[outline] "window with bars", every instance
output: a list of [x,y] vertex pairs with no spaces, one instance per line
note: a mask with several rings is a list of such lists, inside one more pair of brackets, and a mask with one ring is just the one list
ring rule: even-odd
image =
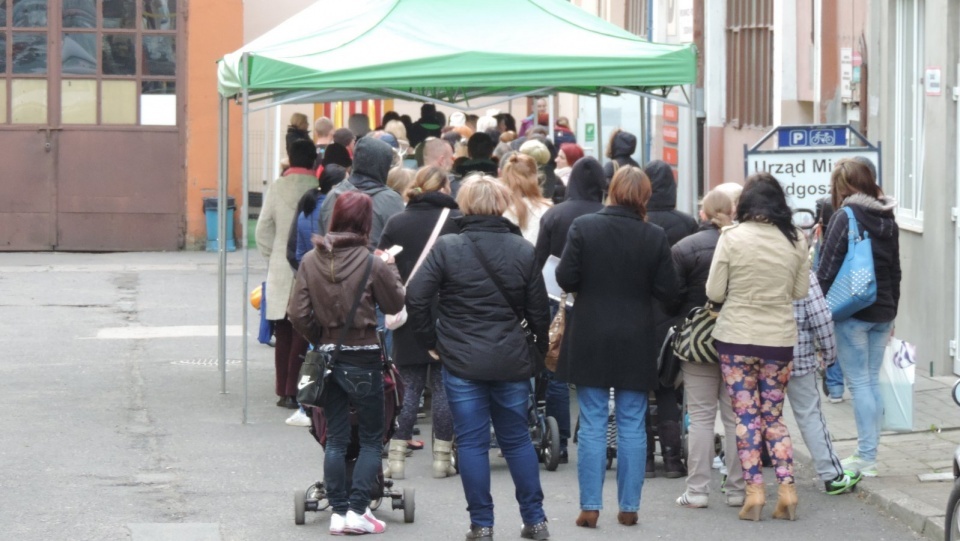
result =
[[647,21],[647,0],[625,0],[625,29],[630,32],[646,39],[648,30]]
[[726,81],[726,116],[728,124],[738,128],[745,127],[767,127],[773,124],[773,0],[727,0],[726,9]]
[[898,0],[896,7],[895,70],[895,113],[894,190],[898,203],[897,217],[899,223],[920,231],[923,224],[923,170],[924,136],[924,95],[922,82],[925,65],[923,49],[924,29],[924,0]]
[[[66,125],[176,125],[177,25],[177,0],[0,0],[0,47],[2,51],[0,70],[5,76],[4,84],[0,85],[0,97],[7,107],[0,108],[0,122],[18,124],[45,124],[50,121],[48,107],[59,105],[60,123]],[[58,81],[60,88],[49,88]]]

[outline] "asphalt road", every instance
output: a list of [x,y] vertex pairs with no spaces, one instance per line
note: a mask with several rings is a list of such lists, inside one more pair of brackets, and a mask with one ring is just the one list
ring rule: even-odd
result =
[[[274,406],[272,349],[250,340],[248,424],[241,424],[243,373],[240,363],[230,362],[227,377],[228,394],[221,394],[214,337],[202,336],[105,339],[115,328],[149,327],[154,334],[200,334],[216,323],[216,257],[209,253],[173,253],[165,254],[0,254],[0,323],[4,344],[0,377],[0,540],[305,540],[327,535],[327,513],[308,514],[306,526],[294,526],[292,494],[321,476],[322,451],[305,429],[284,425],[288,411]],[[772,501],[759,524],[737,521],[736,510],[723,506],[720,495],[712,496],[710,509],[684,510],[672,503],[683,490],[683,480],[649,479],[644,487],[639,526],[630,529],[616,525],[615,472],[609,474],[605,494],[608,507],[594,532],[574,527],[578,497],[574,448],[572,464],[541,474],[553,539],[792,539],[899,540],[918,538],[905,526],[852,495],[823,495],[808,465],[799,465],[800,520],[794,523],[770,520]],[[416,489],[416,523],[404,525],[401,511],[381,510],[377,515],[388,522],[388,538],[402,540],[461,539],[469,523],[459,479],[431,480],[429,451],[418,451],[408,462],[408,478],[397,486]],[[498,539],[519,538],[520,521],[505,463],[492,452]],[[231,255],[229,323],[239,325],[242,296],[238,255]],[[265,265],[253,254],[253,281],[259,282]],[[240,358],[240,338],[231,338],[228,357]]]

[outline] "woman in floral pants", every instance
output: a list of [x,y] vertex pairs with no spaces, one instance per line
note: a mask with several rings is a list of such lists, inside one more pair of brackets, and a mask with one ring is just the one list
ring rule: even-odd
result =
[[793,315],[792,301],[807,297],[809,286],[809,260],[804,236],[792,225],[792,215],[779,182],[768,173],[759,173],[747,179],[737,210],[739,224],[724,228],[716,248],[706,286],[707,297],[715,303],[723,303],[712,335],[720,358],[721,370],[737,419],[737,446],[746,484],[746,497],[739,517],[746,520],[759,520],[765,497],[761,463],[761,445],[765,443],[775,466],[779,489],[774,518],[796,519],[797,499],[792,466],[792,446],[788,431],[781,418],[797,335],[797,327]]

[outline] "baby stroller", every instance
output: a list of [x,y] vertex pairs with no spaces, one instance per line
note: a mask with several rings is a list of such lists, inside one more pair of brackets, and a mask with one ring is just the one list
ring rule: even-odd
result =
[[[383,443],[387,443],[395,432],[403,400],[403,386],[398,370],[389,357],[382,353],[384,376],[384,428]],[[415,519],[415,488],[406,488],[401,491],[394,488],[393,480],[383,478],[382,468],[378,475],[376,489],[370,494],[371,501],[370,510],[378,510],[384,498],[390,499],[392,510],[403,509],[405,523],[413,523]],[[315,512],[326,510],[329,506],[323,481],[317,481],[303,490],[294,490],[294,512],[295,524],[304,525],[306,511]],[[346,452],[348,481],[352,478],[353,468],[359,455],[359,445],[358,426],[355,412],[352,407],[350,413],[351,439]],[[326,421],[322,408],[310,408],[312,425],[309,431],[321,446],[326,448]],[[383,336],[380,332],[381,352],[386,351],[383,347]]]

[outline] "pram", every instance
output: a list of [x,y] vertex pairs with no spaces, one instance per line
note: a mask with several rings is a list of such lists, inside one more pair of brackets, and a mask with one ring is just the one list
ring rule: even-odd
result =
[[[390,358],[382,355],[384,370],[384,433],[382,443],[387,443],[397,429],[397,422],[403,402],[404,389],[398,370]],[[392,480],[384,478],[382,470],[378,473],[376,489],[371,494],[371,511],[379,508],[384,498],[390,499],[392,510],[403,509],[405,523],[413,523],[415,519],[415,489],[407,488],[400,490],[395,489]],[[295,524],[302,526],[305,522],[305,513],[322,511],[329,508],[324,481],[317,481],[304,490],[294,490],[294,512]],[[355,411],[350,409],[351,437],[346,454],[348,483],[352,477],[353,469],[359,454],[359,444],[358,427]],[[326,421],[322,408],[309,408],[311,415],[311,425],[310,432],[322,447],[326,449]],[[380,332],[381,346],[383,345],[383,336]]]

